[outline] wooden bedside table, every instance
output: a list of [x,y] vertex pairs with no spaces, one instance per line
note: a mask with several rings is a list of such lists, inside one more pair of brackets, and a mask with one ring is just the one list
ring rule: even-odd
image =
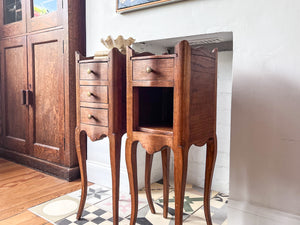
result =
[[77,215],[77,220],[81,217],[87,194],[87,176],[86,169],[87,147],[87,136],[93,141],[99,140],[107,136],[110,142],[110,154],[112,178],[113,210],[113,224],[118,225],[119,187],[121,137],[126,131],[126,115],[125,108],[126,104],[125,61],[125,55],[123,55],[115,48],[110,51],[109,56],[99,60],[83,57],[80,53],[76,52],[76,93],[77,126],[75,132],[76,149],[80,168],[82,188],[81,200]]
[[[138,141],[144,147],[149,155],[169,147],[173,150],[174,156],[175,211],[175,225],[181,225],[182,221],[185,187],[186,183],[189,149],[192,144],[202,146],[207,143],[206,166],[204,196],[204,208],[207,224],[212,225],[210,213],[210,193],[214,167],[217,153],[216,124],[217,73],[217,49],[212,52],[201,48],[191,49],[187,41],[181,41],[175,48],[175,54],[165,55],[144,55],[136,54],[131,48],[127,48],[127,130],[126,153],[126,161],[130,185],[132,206],[130,225],[136,224],[138,205],[137,174],[136,149]],[[165,173],[163,178],[167,179]]]

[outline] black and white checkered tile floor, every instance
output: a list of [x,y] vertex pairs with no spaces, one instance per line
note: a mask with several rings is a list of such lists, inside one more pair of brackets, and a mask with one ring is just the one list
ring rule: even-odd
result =
[[[113,218],[111,210],[112,206],[111,190],[107,188],[96,185],[89,186],[88,196],[84,211],[80,220],[75,219],[80,196],[80,191],[77,191],[34,207],[29,210],[56,225],[113,225]],[[174,210],[175,206],[174,199],[174,193],[171,188],[169,199],[169,211],[167,219],[163,218],[162,213],[163,209],[162,200],[162,184],[156,183],[151,185],[152,191],[152,196],[154,200],[154,205],[156,210],[156,214],[152,214],[145,198],[145,192],[140,191],[139,196],[139,208],[137,221],[137,225],[174,225]],[[206,225],[203,209],[203,189],[198,187],[194,187],[191,185],[186,187],[184,210],[184,225]],[[212,192],[211,207],[213,223],[215,225],[227,225],[227,206],[228,196],[217,192]],[[119,225],[128,225],[130,221],[130,196],[125,194],[121,194],[119,211],[120,211]]]

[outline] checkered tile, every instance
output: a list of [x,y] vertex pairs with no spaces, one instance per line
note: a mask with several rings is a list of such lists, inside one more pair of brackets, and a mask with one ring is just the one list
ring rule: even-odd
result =
[[[112,190],[108,188],[95,184],[88,187],[87,196],[86,202],[90,204],[95,204],[112,196]],[[79,190],[68,194],[68,196],[70,196],[74,198],[79,199],[81,198],[81,190]]]
[[[164,218],[163,215],[163,206],[162,204],[154,203],[154,205],[156,213],[154,214],[151,213],[149,206],[147,206],[143,208],[138,211],[137,220],[137,225],[158,225],[156,224],[163,225],[174,225],[174,222],[175,210],[171,208],[168,208],[168,213],[167,218]],[[185,213],[183,213],[183,220],[185,220],[189,215]],[[130,216],[126,218],[130,220]]]
[[[128,194],[124,194],[120,193],[119,204],[119,216],[124,217],[124,218],[131,214],[131,196]],[[112,209],[113,205],[112,200],[113,202],[112,198],[113,197],[109,198],[94,205],[104,210],[112,213]],[[139,195],[138,204],[138,208],[140,209],[144,207],[148,204],[146,199],[140,197]]]
[[[95,206],[91,206],[83,210],[82,218],[80,220],[76,220],[76,214],[74,214],[68,217],[56,222],[56,225],[100,225],[98,224],[105,225],[109,225],[113,224],[113,218],[112,214]],[[124,224],[124,225],[129,223],[129,220],[123,218],[119,218],[119,224]]]
[[[44,209],[48,204],[65,204],[66,201],[73,202],[78,205],[81,193],[80,190],[58,198],[34,207],[29,210],[46,219],[50,222],[56,225],[113,225],[111,189],[106,188],[98,185],[93,185],[89,187],[86,207],[83,212],[81,220],[76,220],[77,209],[69,212],[67,210],[67,206],[63,205],[62,215],[56,216],[49,216]],[[163,218],[163,198],[162,200],[163,186],[161,183],[151,184],[153,201],[156,212],[156,214],[152,214],[145,198],[145,191],[139,191],[139,200],[144,202],[139,202],[139,207],[137,219],[137,225],[174,225],[175,223],[174,217],[175,213],[174,192],[172,188],[170,188],[168,215],[168,218]],[[203,208],[203,188],[196,187],[192,185],[187,185],[186,188],[183,217],[184,224],[189,225],[205,225],[206,223]],[[211,209],[213,225],[228,225],[227,216],[227,209],[228,195],[212,191],[211,196]],[[124,195],[120,194],[119,211],[119,225],[128,225],[130,222],[130,205],[131,207],[130,195]]]

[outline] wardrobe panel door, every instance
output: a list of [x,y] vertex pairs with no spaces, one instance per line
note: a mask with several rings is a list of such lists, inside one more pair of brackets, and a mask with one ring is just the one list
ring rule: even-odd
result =
[[1,61],[1,91],[2,123],[2,142],[5,147],[19,152],[26,153],[26,140],[28,136],[27,129],[28,131],[28,106],[26,106],[27,73],[26,37],[22,37],[20,38],[10,39],[1,42],[1,50],[2,54]]
[[0,36],[4,37],[17,35],[26,33],[26,15],[25,10],[26,6],[25,5],[25,0],[0,0],[0,14],[2,18],[0,20]]
[[29,86],[31,87],[32,95],[32,104],[29,111],[30,121],[30,134],[31,138],[30,142],[33,146],[31,154],[36,157],[52,162],[59,163],[63,160],[64,142],[64,83],[63,60],[63,45],[61,39],[62,35],[61,31],[53,31],[40,34],[34,35],[28,37],[29,58],[28,62],[29,70]]
[[53,0],[49,1],[41,0],[30,0],[29,2],[28,0],[27,11],[27,31],[30,32],[55,27],[62,25],[63,4],[63,0]]

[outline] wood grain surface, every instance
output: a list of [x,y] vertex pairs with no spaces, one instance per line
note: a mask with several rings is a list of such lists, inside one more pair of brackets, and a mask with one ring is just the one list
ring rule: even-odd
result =
[[[5,105],[3,94],[1,94],[1,106],[4,105],[0,115],[1,136],[5,136],[4,132],[6,128],[10,134],[0,141],[1,146],[5,148],[0,155],[12,159],[17,155],[16,161],[48,172],[55,171],[55,175],[66,178],[67,171],[63,170],[57,175],[57,167],[48,162],[55,163],[69,170],[78,167],[75,145],[76,107],[75,86],[75,50],[85,53],[85,18],[85,0],[67,0],[57,1],[57,11],[36,17],[33,13],[33,8],[34,1],[21,0],[22,8],[22,20],[14,23],[4,24],[3,16],[0,20],[0,32],[1,46],[11,47],[7,55],[10,59],[5,62],[9,72],[4,69],[3,59],[5,54],[1,54],[1,79],[9,75],[9,88],[1,86],[1,92],[9,92],[10,105]],[[27,99],[26,106],[21,107],[21,90],[25,90]],[[7,126],[4,122],[3,110],[15,120],[9,118]],[[3,12],[3,1],[0,1],[0,11]],[[13,67],[16,74],[11,74],[11,68]],[[38,161],[36,157],[45,161]],[[21,60],[21,52],[24,53]],[[30,163],[30,157],[34,157]],[[28,110],[29,114],[23,111]],[[4,53],[2,48],[0,53]]]
[[108,65],[107,62],[102,62],[98,63],[81,63],[80,66],[80,79],[91,80],[107,80]]
[[3,37],[7,37],[11,36],[20,35],[26,33],[26,16],[25,1],[27,0],[21,0],[22,8],[22,20],[15,22],[7,24],[4,24],[4,15],[2,14],[5,10],[4,9],[4,1],[0,1],[0,9],[1,15],[3,15],[0,20],[0,28],[1,26],[0,33],[0,38]]
[[1,113],[3,117],[2,126],[2,140],[5,147],[15,149],[19,152],[25,153],[27,152],[28,126],[28,108],[21,103],[22,96],[21,95],[21,91],[27,89],[27,68],[26,53],[27,55],[26,40],[24,37],[1,41],[1,50],[2,54],[1,61],[1,97],[2,101],[0,114]]
[[0,224],[7,225],[25,225],[23,224],[45,225],[49,223],[26,209],[42,203],[79,189],[80,187],[80,181],[68,182],[42,173],[0,158]]
[[[108,111],[107,109],[103,109],[85,108],[81,107],[80,110],[81,118],[81,123],[94,125],[103,126],[108,126]],[[91,118],[89,117],[90,115],[91,117]]]
[[[188,155],[191,144],[201,146],[208,143],[206,162],[204,199],[204,208],[207,224],[212,225],[210,210],[210,191],[217,151],[216,140],[216,112],[217,50],[212,52],[206,49],[192,49],[187,41],[182,41],[175,46],[175,54],[160,56],[146,54],[140,57],[128,46],[127,51],[127,130],[126,151],[125,155],[130,185],[131,201],[131,216],[130,225],[135,225],[137,217],[138,200],[137,179],[137,164],[136,160],[137,142],[140,142],[147,152],[147,162],[146,179],[150,178],[152,156],[148,156],[166,148],[172,148],[174,155],[175,214],[175,225],[183,225],[183,215],[184,197],[188,165]],[[168,155],[163,155],[163,167],[164,187],[168,179]],[[148,181],[146,181],[148,188],[147,198],[151,198]],[[168,204],[168,198],[165,193],[164,200],[164,205]],[[151,201],[149,209],[154,212]],[[164,217],[168,212],[164,210]],[[147,66],[152,69],[146,70]]]
[[[166,59],[151,59],[147,60],[147,59],[140,60],[136,60],[132,61],[132,65],[133,71],[132,76],[134,77],[132,78],[134,81],[141,80],[165,80],[163,81],[173,80],[174,60],[173,58],[168,58]],[[151,73],[146,71],[147,67],[152,69]]]
[[52,162],[60,163],[63,162],[64,140],[64,92],[63,59],[63,54],[61,50],[62,46],[61,31],[54,31],[50,32],[33,35],[28,38],[28,42],[30,47],[28,50],[29,54],[28,62],[29,78],[29,90],[33,96],[32,103],[29,107],[29,115],[31,119],[29,125],[29,143],[31,151],[31,155]]
[[82,193],[80,204],[77,215],[77,220],[81,217],[86,198],[86,150],[86,138],[90,137],[92,141],[100,140],[108,135],[110,146],[110,157],[112,181],[112,194],[113,202],[112,206],[113,216],[113,224],[117,225],[119,216],[119,187],[121,139],[126,130],[126,116],[125,109],[126,105],[125,60],[125,56],[120,53],[118,49],[114,48],[109,52],[108,56],[102,60],[94,60],[90,57],[85,57],[76,51],[76,87],[77,93],[76,97],[77,117],[77,125],[75,134],[76,138],[76,149],[80,167],[82,187]]
[[87,102],[104,103],[108,104],[108,90],[107,86],[80,86],[80,101],[83,102]]

